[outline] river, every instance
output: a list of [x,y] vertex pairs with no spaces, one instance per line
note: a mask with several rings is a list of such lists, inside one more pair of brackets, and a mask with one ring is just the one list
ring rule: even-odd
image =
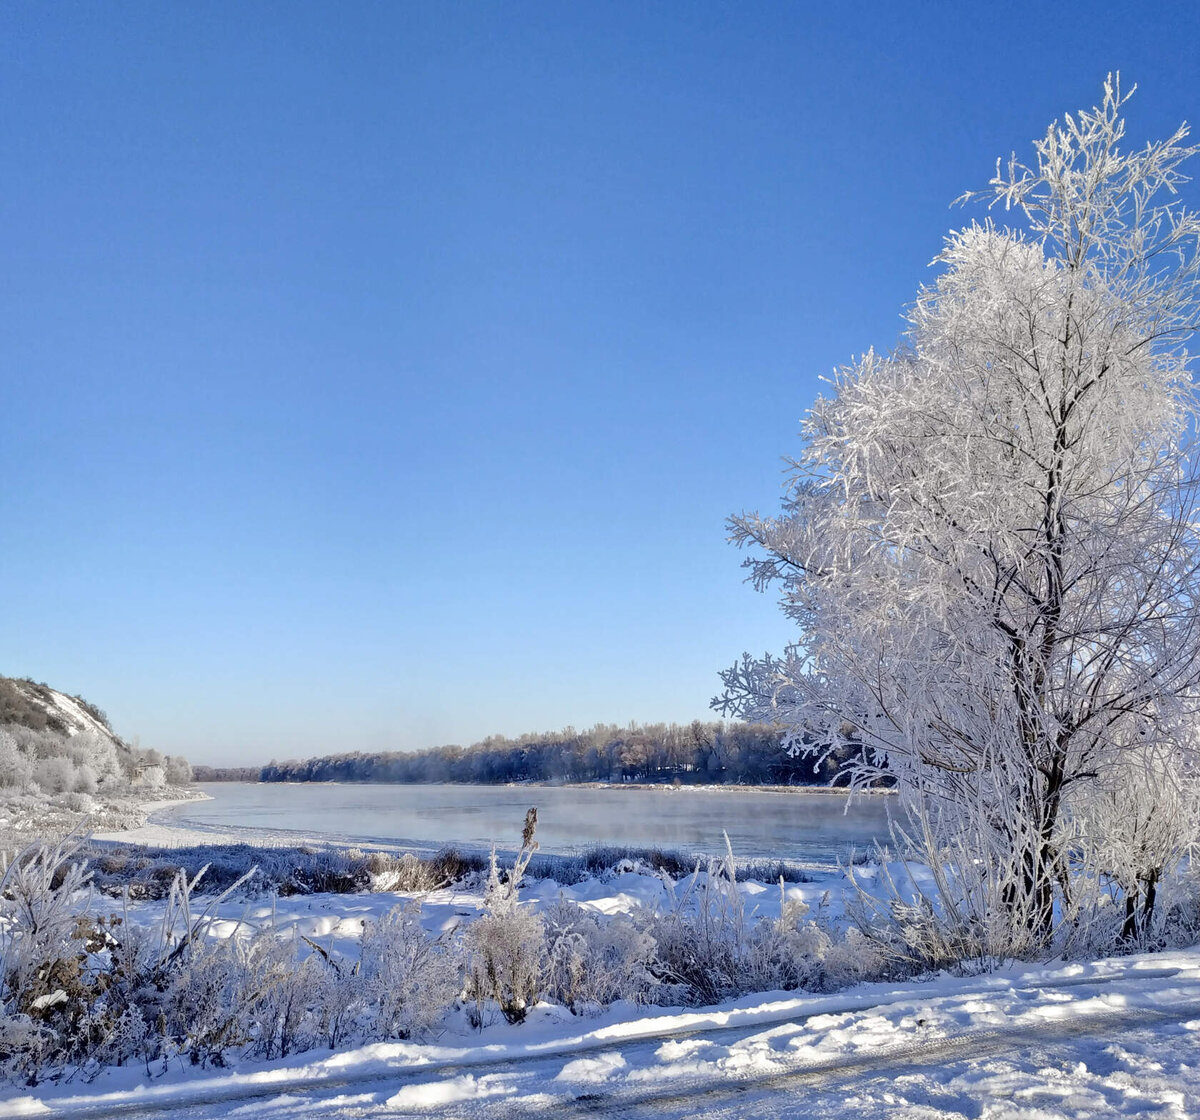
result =
[[723,832],[727,832],[738,859],[776,858],[829,864],[888,837],[888,821],[894,798],[885,794],[864,795],[848,802],[847,794],[820,789],[762,790],[731,787],[713,788],[434,784],[428,785],[313,783],[207,783],[200,787],[212,799],[182,803],[159,816],[163,823],[279,841],[307,838],[340,842],[381,843],[427,849],[450,845],[482,850],[493,844],[508,851],[518,845],[525,812],[531,805],[539,808],[538,839],[544,852],[567,853],[598,845],[627,845],[716,854],[724,849]]

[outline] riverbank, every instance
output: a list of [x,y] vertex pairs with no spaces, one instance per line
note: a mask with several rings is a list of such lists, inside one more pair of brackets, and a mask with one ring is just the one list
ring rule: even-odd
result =
[[[202,835],[196,828],[171,826],[156,819],[167,811],[189,803],[213,799],[211,795],[201,790],[179,790],[177,796],[145,801],[138,806],[142,815],[139,823],[128,827],[90,832],[92,840],[134,843],[152,846],[173,846],[198,843],[197,837]],[[232,843],[241,842],[241,838],[232,838],[225,841],[209,841]]]
[[172,797],[163,797],[161,791],[130,789],[92,794],[70,793],[49,795],[38,792],[8,791],[0,800],[0,849],[11,851],[22,848],[31,842],[65,836],[71,833],[86,833],[124,838],[144,827],[155,813],[186,803],[209,798],[203,791],[175,787],[170,790]]

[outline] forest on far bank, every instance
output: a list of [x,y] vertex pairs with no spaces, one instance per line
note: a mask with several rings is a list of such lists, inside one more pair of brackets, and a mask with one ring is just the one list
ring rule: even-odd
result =
[[816,759],[790,756],[782,747],[782,732],[771,725],[718,721],[687,724],[614,725],[601,723],[583,732],[569,727],[560,731],[525,734],[516,738],[491,736],[468,747],[444,746],[412,752],[352,752],[270,763],[261,768],[195,766],[197,781],[242,780],[273,782],[292,781],[345,781],[415,783],[503,783],[517,781],[632,781],[698,784],[800,785],[829,784],[851,752],[848,748]]

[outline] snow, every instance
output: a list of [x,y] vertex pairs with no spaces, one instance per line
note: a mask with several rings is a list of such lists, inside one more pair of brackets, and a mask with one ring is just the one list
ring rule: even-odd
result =
[[69,736],[73,737],[82,732],[90,732],[109,740],[113,738],[112,732],[89,713],[75,700],[56,690],[49,689],[51,701],[64,718]]
[[625,1115],[692,1115],[698,1099],[719,1104],[725,1092],[737,1092],[737,1115],[809,1116],[1018,1117],[1190,1116],[1200,1110],[1200,948],[1173,952],[1031,968],[1018,966],[984,977],[949,977],[901,986],[869,985],[834,995],[769,993],[699,1010],[614,1007],[597,1019],[583,1020],[542,1004],[523,1026],[496,1025],[475,1033],[458,1021],[436,1043],[381,1043],[339,1053],[322,1052],[227,1070],[172,1069],[147,1081],[144,1068],[107,1069],[92,1085],[49,1085],[0,1097],[0,1117],[98,1115],[137,1103],[139,1115],[182,1114],[200,1120],[246,1113],[265,1117],[370,1115],[413,1111],[433,1115],[511,1115],[520,1109],[608,1101]]
[[[551,1110],[573,1116],[614,1113],[629,1117],[904,1117],[908,1120],[1085,1120],[1115,1116],[1200,1117],[1200,948],[1093,961],[1015,966],[977,977],[941,976],[901,985],[865,984],[836,993],[772,992],[743,996],[709,1008],[648,1008],[620,1002],[597,1014],[576,1017],[563,1007],[542,1003],[519,1025],[506,1024],[498,1014],[474,1031],[463,1012],[451,1013],[440,1036],[420,1042],[382,1042],[336,1052],[314,1051],[272,1061],[234,1060],[228,1069],[201,1069],[175,1061],[104,1069],[94,1080],[0,1088],[0,1120],[5,1117],[166,1116],[203,1120],[240,1116],[269,1120],[295,1117],[452,1116],[504,1117]],[[322,894],[223,902],[209,933],[219,937],[270,924],[297,932],[348,957],[356,954],[364,921],[376,921],[410,895],[385,893]],[[614,915],[665,902],[667,887],[659,876],[625,870],[570,885],[531,879],[520,891],[525,903],[539,909],[564,898],[598,914]],[[431,933],[448,930],[479,915],[480,889],[461,884],[421,895],[421,922]],[[840,920],[843,884],[829,881],[786,885],[784,894]],[[782,907],[778,885],[738,883],[747,911],[774,918]],[[163,904],[144,901],[130,906],[132,920],[152,922]]]
[[479,1078],[468,1075],[435,1082],[428,1082],[404,1087],[386,1101],[385,1106],[391,1109],[412,1108],[430,1109],[441,1105],[457,1103],[466,1100],[505,1094],[513,1091],[502,1079],[492,1074]]
[[138,844],[154,847],[171,847],[195,844],[242,843],[246,838],[244,834],[239,836],[202,833],[195,829],[171,827],[158,820],[164,811],[184,803],[200,800],[211,800],[211,796],[192,788],[176,796],[169,798],[140,802],[137,808],[146,814],[146,820],[142,825],[124,830],[92,832],[91,838],[99,841]]

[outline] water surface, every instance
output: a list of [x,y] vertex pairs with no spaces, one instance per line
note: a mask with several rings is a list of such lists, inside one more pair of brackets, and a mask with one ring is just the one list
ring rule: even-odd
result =
[[723,830],[728,832],[736,857],[832,862],[887,836],[890,795],[870,795],[847,802],[847,795],[823,790],[766,791],[762,790],[519,785],[295,783],[208,783],[200,786],[213,800],[185,803],[169,811],[163,821],[225,831],[251,829],[284,839],[301,836],[435,848],[446,844],[485,849],[494,843],[503,850],[517,847],[526,809],[539,808],[538,838],[544,851],[565,853],[600,844],[656,847],[714,854],[724,849]]

